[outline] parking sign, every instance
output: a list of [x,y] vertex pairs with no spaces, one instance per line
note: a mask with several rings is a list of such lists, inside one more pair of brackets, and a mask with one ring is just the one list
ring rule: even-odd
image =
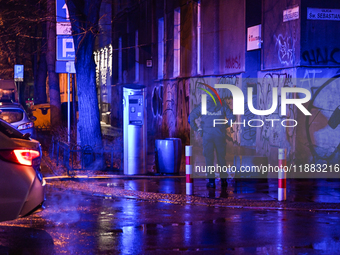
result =
[[74,61],[75,59],[75,50],[74,46],[73,37],[71,36],[57,36],[57,60]]
[[14,68],[14,80],[17,81],[23,81],[24,75],[24,66],[22,65],[15,65]]

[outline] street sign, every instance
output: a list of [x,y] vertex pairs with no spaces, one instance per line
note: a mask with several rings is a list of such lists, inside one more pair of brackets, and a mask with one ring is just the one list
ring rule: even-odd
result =
[[74,61],[56,61],[55,70],[56,73],[76,73],[75,66],[75,65]]
[[24,66],[22,65],[15,65],[14,68],[14,80],[17,81],[22,82],[24,77]]
[[311,8],[307,8],[307,19],[312,20],[325,20],[340,21],[340,9],[329,9]]
[[73,37],[71,36],[57,36],[57,60],[72,61],[76,60],[75,59],[75,50],[74,46]]
[[65,0],[56,0],[56,18],[57,22],[65,22],[69,21],[69,14],[67,6],[65,2]]
[[71,23],[69,22],[58,22],[56,27],[56,31],[57,35],[70,35],[72,34]]

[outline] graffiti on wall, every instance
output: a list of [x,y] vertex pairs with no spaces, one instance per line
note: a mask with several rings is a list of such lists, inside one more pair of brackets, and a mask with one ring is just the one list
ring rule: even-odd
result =
[[[235,125],[232,127],[227,128],[227,140],[233,144],[234,145],[240,145],[241,141],[241,136],[240,138],[241,132],[241,125]],[[227,75],[222,77],[218,80],[218,84],[227,84],[234,85],[240,87],[241,85],[241,80],[239,76],[237,75]],[[223,99],[230,109],[233,109],[233,100],[232,95],[230,91],[225,89],[221,89],[220,88],[219,93],[222,99]],[[237,120],[235,121],[239,122],[240,120],[240,116],[237,116]]]
[[[258,129],[256,136],[257,153],[270,157],[275,156],[274,151],[277,151],[277,147],[283,147],[287,148],[287,161],[303,163],[310,162],[321,164],[333,164],[340,161],[340,98],[336,96],[340,93],[340,74],[334,70],[318,69],[302,69],[301,76],[302,78],[298,80],[293,79],[290,73],[265,73],[258,83],[258,110],[269,109],[272,104],[272,91],[273,87],[278,87],[278,107],[276,111],[269,116],[257,116],[263,119],[293,119],[298,120],[298,126],[294,127],[283,127],[279,125],[273,127],[271,123],[267,123]],[[282,87],[291,87],[295,85],[310,90],[312,95],[311,100],[305,106],[312,115],[308,117],[300,113],[298,117],[298,109],[293,105],[287,105],[287,116],[280,116],[281,109],[280,100],[280,92]],[[286,94],[291,98],[298,98],[300,94]],[[299,129],[299,136],[296,135]]]
[[[259,128],[259,132],[257,134],[257,152],[263,155],[270,156],[270,151],[271,147],[287,146],[288,148],[287,156],[289,160],[294,160],[295,147],[294,144],[294,137],[296,133],[296,127],[287,127],[285,128],[280,125],[274,125],[270,122],[264,120],[267,119],[278,119],[282,120],[287,119],[296,119],[297,113],[295,105],[287,105],[287,116],[280,116],[281,109],[280,96],[282,95],[278,94],[278,106],[275,112],[269,116],[259,116],[265,124]],[[263,110],[270,109],[273,101],[272,96],[273,87],[277,87],[280,93],[282,87],[290,87],[294,86],[291,74],[285,73],[266,73],[262,79],[258,84],[258,109]],[[288,98],[295,96],[291,94]],[[283,138],[281,134],[286,134]]]
[[275,42],[275,46],[277,51],[278,57],[279,62],[283,65],[290,65],[294,63],[295,59],[295,40],[290,36],[283,36],[281,33],[277,36],[274,35]]
[[[256,128],[251,127],[247,125],[243,128],[242,134],[242,138],[246,141],[248,141],[255,142],[256,138]],[[248,107],[247,101],[245,101],[244,110],[245,108],[245,113],[243,117],[247,124],[248,122],[248,121],[255,118],[257,116],[251,112]],[[253,105],[255,100],[256,102],[257,88],[257,83],[251,83],[247,82],[246,84],[248,89],[248,87],[252,87],[253,89]]]
[[241,69],[241,56],[239,55],[234,57],[233,56],[227,57],[225,63],[225,69]]
[[[327,79],[315,79],[311,84],[312,98],[307,109],[312,113],[312,116],[306,116],[305,126],[307,138],[307,145],[311,152],[314,163],[322,163],[333,164],[339,162],[340,154],[340,98],[333,95],[338,95],[340,92],[340,74],[336,74],[331,78]],[[307,78],[303,79],[303,83],[307,82]],[[320,74],[320,69],[316,71]],[[322,84],[318,83],[321,80]]]
[[309,88],[311,88],[312,95],[314,93],[312,92],[320,86],[314,87],[317,85],[315,85],[317,81],[317,75],[322,73],[322,70],[315,69],[311,70],[310,69],[306,69],[303,76],[303,79],[300,80],[302,87]]
[[177,99],[176,97],[177,93],[177,82],[167,82],[165,85],[165,89],[163,101],[162,123],[162,134],[166,137],[172,137],[175,135],[177,123],[176,122],[176,109],[177,103],[176,105]]
[[158,85],[160,86],[155,86],[153,90],[152,89],[151,102],[151,107],[153,115],[153,117],[162,117],[163,111],[163,85]]
[[329,51],[326,47],[322,49],[320,48],[305,51],[302,53],[302,57],[304,61],[306,61],[311,65],[317,65],[336,64],[340,64],[340,50],[339,48],[335,48]]
[[152,127],[149,127],[156,132],[159,126],[162,137],[180,137],[184,139],[183,142],[186,142],[189,138],[189,134],[188,130],[189,128],[187,118],[188,120],[189,108],[189,85],[187,81],[183,80],[184,81],[169,81],[163,84],[158,84],[152,89],[151,94]]
[[[194,84],[207,84],[213,87],[216,84],[229,84],[233,85],[240,86],[240,80],[239,76],[235,75],[230,75],[217,78],[204,78],[190,79],[191,84],[190,87],[190,112],[201,103],[201,96],[204,92],[199,88],[200,86]],[[234,145],[240,145],[240,131],[241,127],[239,125],[235,125],[232,127],[228,127],[226,132],[227,136],[227,141]],[[226,89],[215,89],[221,98],[224,103],[228,105],[231,110],[233,103],[232,95],[230,91]]]

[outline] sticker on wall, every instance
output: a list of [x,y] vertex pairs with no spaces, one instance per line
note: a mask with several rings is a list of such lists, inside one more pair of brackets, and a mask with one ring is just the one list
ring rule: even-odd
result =
[[291,8],[283,11],[283,22],[285,22],[293,20],[299,19],[299,6],[296,7],[292,8]]

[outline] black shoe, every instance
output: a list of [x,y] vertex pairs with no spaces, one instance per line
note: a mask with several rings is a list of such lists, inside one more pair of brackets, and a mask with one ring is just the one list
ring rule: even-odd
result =
[[206,186],[207,188],[211,188],[215,189],[216,187],[215,182],[208,182]]
[[221,179],[221,187],[224,188],[228,187],[228,184],[227,179]]
[[229,197],[227,191],[227,189],[223,188],[222,190],[221,188],[220,197],[221,198],[228,198]]

